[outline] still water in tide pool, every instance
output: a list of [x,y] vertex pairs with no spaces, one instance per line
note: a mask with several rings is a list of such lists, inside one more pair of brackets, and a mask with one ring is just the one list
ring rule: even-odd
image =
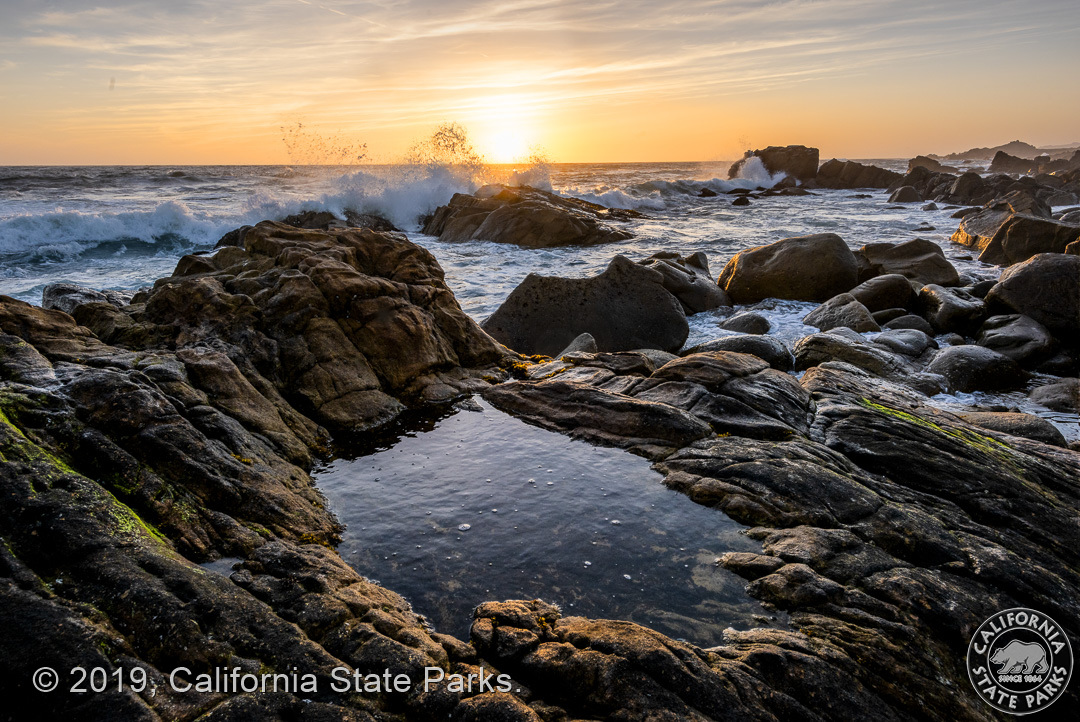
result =
[[742,528],[719,511],[701,506],[662,485],[662,475],[651,469],[648,461],[622,450],[599,447],[527,424],[476,400],[445,409],[443,416],[407,419],[378,441],[344,451],[316,472],[316,481],[346,529],[338,552],[358,571],[406,597],[439,631],[467,636],[473,608],[482,601],[538,598],[560,605],[564,615],[629,620],[705,647],[722,643],[722,630],[784,623],[744,593],[745,581],[715,563],[727,551],[760,551],[760,544],[741,533]]

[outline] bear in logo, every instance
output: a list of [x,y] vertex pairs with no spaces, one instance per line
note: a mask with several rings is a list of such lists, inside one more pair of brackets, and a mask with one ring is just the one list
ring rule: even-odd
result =
[[1036,673],[1042,674],[1049,670],[1046,651],[1044,647],[1037,643],[1027,643],[1014,639],[1004,646],[993,651],[990,662],[996,664],[1001,664],[998,674],[1008,674],[1021,673],[1025,674]]

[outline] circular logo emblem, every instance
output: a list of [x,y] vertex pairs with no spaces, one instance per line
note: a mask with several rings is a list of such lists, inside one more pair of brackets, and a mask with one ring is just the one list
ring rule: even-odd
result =
[[1064,630],[1054,620],[1035,610],[1024,608],[1015,608],[1000,612],[988,619],[978,628],[969,645],[967,656],[967,667],[969,678],[980,697],[993,708],[1014,715],[1027,715],[1043,710],[1062,696],[1070,680],[1073,668],[1073,651]]

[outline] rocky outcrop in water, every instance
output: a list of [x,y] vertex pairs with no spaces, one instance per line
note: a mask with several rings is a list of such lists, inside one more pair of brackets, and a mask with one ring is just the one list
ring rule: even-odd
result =
[[902,177],[902,174],[875,166],[862,164],[852,161],[843,161],[836,159],[832,159],[822,164],[811,184],[813,187],[840,189],[873,188],[886,188]]
[[671,282],[668,276],[653,268],[635,263],[622,256],[616,256],[604,272],[594,277],[582,279],[528,275],[489,318],[482,323],[483,329],[501,343],[523,354],[555,355],[582,333],[590,333],[600,351],[617,351],[652,348],[673,352],[680,349],[690,333],[683,306],[667,287]]
[[951,238],[952,241],[979,251],[979,260],[987,263],[1010,265],[1025,261],[1038,253],[1064,253],[1068,245],[1080,239],[1080,225],[1067,224],[1049,219],[1049,208],[1042,217],[1027,213],[1017,212],[1007,204],[997,203],[977,212],[965,216]]
[[818,173],[819,149],[800,145],[790,145],[788,146],[770,146],[764,149],[747,151],[743,158],[732,165],[728,172],[728,178],[737,178],[747,159],[754,157],[759,157],[767,171],[771,174],[785,173],[787,177],[803,181],[814,179]]
[[439,207],[424,224],[423,232],[446,242],[478,240],[515,244],[531,248],[541,248],[570,245],[594,245],[624,240],[633,236],[629,230],[611,225],[613,221],[623,221],[641,215],[631,210],[609,209],[599,205],[525,186],[516,187],[494,185],[481,188],[473,195],[455,194],[448,205]]
[[717,282],[736,303],[752,303],[767,298],[775,298],[822,302],[857,285],[858,273],[855,257],[844,241],[837,234],[827,233],[784,239],[771,244],[740,251],[726,264]]

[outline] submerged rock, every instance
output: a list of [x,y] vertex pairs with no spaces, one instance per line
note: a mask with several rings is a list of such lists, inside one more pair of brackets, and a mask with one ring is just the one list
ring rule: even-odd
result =
[[759,335],[768,333],[771,328],[770,322],[763,316],[757,313],[750,311],[744,311],[733,315],[722,321],[719,325],[721,329],[746,334]]
[[770,297],[785,299],[822,302],[838,294],[848,291],[858,283],[857,265],[853,253],[837,234],[827,233],[786,239],[739,252],[729,261],[721,273],[718,281],[735,303],[753,303]]
[[887,202],[894,203],[916,203],[924,200],[917,190],[912,186],[902,186],[893,192]]
[[681,302],[665,288],[665,276],[659,271],[634,263],[622,256],[616,256],[604,272],[591,278],[579,279],[528,275],[481,327],[501,343],[521,353],[551,355],[556,354],[582,333],[591,333],[600,351],[617,351],[641,348],[655,348],[671,352],[679,351],[690,331]]
[[472,195],[455,194],[448,205],[438,208],[424,226],[423,232],[446,242],[478,240],[515,244],[531,248],[543,248],[568,245],[593,245],[624,240],[633,236],[630,231],[609,225],[611,221],[622,221],[640,215],[633,211],[613,209],[529,187],[485,186]]

